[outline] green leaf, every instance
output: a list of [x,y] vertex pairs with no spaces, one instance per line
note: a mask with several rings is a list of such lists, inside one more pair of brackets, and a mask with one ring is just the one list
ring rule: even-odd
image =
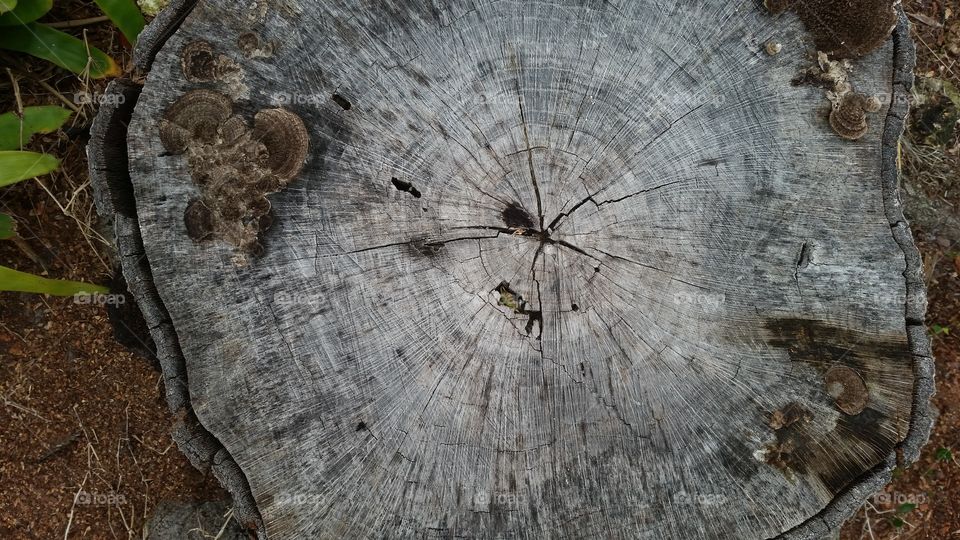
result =
[[0,13],[8,12],[16,8],[17,0],[0,0]]
[[942,326],[938,324],[932,324],[931,329],[935,335],[943,334],[948,336],[950,333],[950,327]]
[[903,527],[905,525],[905,521],[899,517],[890,517],[889,521],[895,528],[899,529]]
[[900,515],[904,515],[914,510],[918,506],[913,503],[904,503],[898,506],[896,513]]
[[943,81],[943,92],[946,97],[952,102],[955,107],[960,108],[960,92],[951,82],[947,81]]
[[75,37],[45,25],[35,22],[25,25],[4,28],[0,33],[0,48],[21,52],[46,60],[75,73],[82,74],[89,70],[89,75],[95,79],[119,74],[120,70],[115,61],[102,51]]
[[43,175],[55,170],[59,165],[59,160],[53,156],[34,152],[6,151],[0,151],[0,187],[13,184],[23,180]]
[[47,13],[52,8],[53,0],[21,0],[13,11],[0,15],[0,26],[14,26],[21,25],[35,21]]
[[134,0],[94,0],[100,8],[121,31],[131,44],[135,44],[138,36],[145,26],[145,20]]
[[16,233],[16,225],[14,220],[7,214],[0,213],[0,240],[4,240],[13,237]]
[[56,106],[37,106],[24,108],[22,119],[16,113],[11,112],[0,115],[0,151],[18,149],[27,143],[35,133],[50,133],[60,128],[71,115],[71,110]]
[[935,460],[944,462],[948,461],[952,461],[953,459],[952,451],[949,448],[941,447],[935,451]]
[[99,293],[104,294],[109,292],[108,288],[102,286],[72,281],[48,279],[11,269],[0,265],[0,291],[39,293],[57,296],[71,296],[79,294],[94,294]]

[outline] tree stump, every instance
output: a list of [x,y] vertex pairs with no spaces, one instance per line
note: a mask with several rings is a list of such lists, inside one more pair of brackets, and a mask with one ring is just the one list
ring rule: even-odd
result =
[[838,525],[902,463],[914,461],[929,431],[932,364],[923,322],[925,303],[920,261],[899,204],[896,155],[912,79],[913,49],[902,11],[895,31],[851,52],[845,37],[828,52],[808,9],[775,14],[755,0],[527,1],[344,2],[261,0],[242,5],[215,0],[175,4],[144,34],[135,62],[150,71],[144,87],[117,81],[94,129],[91,163],[101,213],[114,222],[125,275],[156,340],[181,449],[200,467],[212,469],[234,494],[241,522],[270,538],[469,537],[820,538]]

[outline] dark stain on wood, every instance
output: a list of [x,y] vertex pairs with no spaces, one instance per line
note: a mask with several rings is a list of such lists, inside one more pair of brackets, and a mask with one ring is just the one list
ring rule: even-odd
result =
[[[894,377],[912,383],[911,358],[906,338],[896,336],[875,336],[817,321],[796,318],[770,319],[763,325],[772,335],[768,342],[773,347],[786,350],[792,362],[800,362],[813,368],[823,377],[823,400],[842,410],[831,433],[815,432],[816,425],[814,414],[801,404],[791,403],[769,416],[769,425],[776,440],[767,448],[766,462],[782,470],[787,474],[798,473],[818,477],[830,492],[836,495],[867,469],[879,463],[893,452],[906,433],[900,431],[902,418],[895,418],[867,405],[865,395],[873,378]],[[852,393],[840,403],[830,394],[829,385],[838,369],[855,374],[863,386],[852,385],[849,377],[844,377]],[[886,404],[910,409],[909,396],[901,403]]]
[[[872,460],[877,464],[891,453],[902,438],[890,436],[890,431],[884,428],[884,424],[889,423],[889,419],[880,412],[871,408],[866,408],[861,413],[851,416],[841,416],[837,423],[835,430],[848,439],[863,442],[870,451]],[[850,483],[856,479],[856,475],[861,474],[863,470],[862,465],[851,461],[843,462],[831,467],[831,449],[819,447],[812,462],[818,475],[832,493],[837,494]]]
[[762,471],[763,464],[753,458],[753,449],[745,442],[746,436],[742,433],[735,431],[726,435],[724,439],[724,451],[719,453],[718,457],[722,466],[731,476],[744,482],[751,482],[753,477]]
[[441,242],[431,242],[424,238],[417,238],[406,244],[410,249],[413,254],[426,257],[432,259],[437,258],[445,245]]
[[779,318],[767,320],[764,324],[765,329],[773,335],[767,343],[775,348],[786,350],[792,361],[802,362],[816,369],[823,375],[833,365],[845,365],[862,374],[874,372],[874,364],[878,362],[891,363],[902,363],[905,372],[909,373],[911,358],[908,344],[905,336],[878,337],[831,325],[825,322],[795,318]]
[[502,211],[502,218],[507,227],[514,229],[533,229],[536,227],[529,213],[517,203],[511,203]]
[[765,462],[779,469],[790,478],[795,474],[817,477],[831,493],[837,495],[864,471],[861,460],[865,458],[876,464],[892,452],[898,441],[889,436],[883,425],[887,420],[882,413],[869,408],[857,415],[840,417],[834,430],[849,444],[854,442],[867,455],[850,456],[823,442],[823,434],[816,432],[813,413],[798,403],[790,403],[771,415],[769,423],[775,439],[766,449]]
[[773,412],[769,419],[769,425],[775,436],[775,442],[768,446],[765,459],[767,463],[785,471],[796,471],[802,473],[806,472],[806,468],[801,452],[805,452],[811,444],[812,440],[806,430],[806,426],[813,418],[813,414],[798,403],[792,402]]

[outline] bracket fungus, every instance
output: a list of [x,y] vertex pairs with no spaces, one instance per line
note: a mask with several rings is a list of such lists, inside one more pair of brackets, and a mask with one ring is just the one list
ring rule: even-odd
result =
[[221,238],[243,251],[235,260],[241,265],[247,261],[244,254],[257,255],[261,252],[260,234],[272,225],[270,214],[271,205],[266,196],[281,190],[298,175],[308,154],[309,142],[306,128],[299,116],[285,109],[263,109],[255,115],[252,130],[241,116],[234,115],[231,98],[210,90],[199,89],[186,92],[166,110],[160,123],[158,133],[165,150],[172,155],[186,154],[192,179],[201,191],[200,197],[190,201],[184,212],[184,222],[188,236],[197,241]]
[[881,107],[879,99],[852,92],[848,92],[836,98],[829,117],[830,124],[836,133],[845,139],[852,140],[857,140],[863,137],[868,130],[867,113],[874,113],[879,111]]
[[226,96],[210,90],[196,89],[185,94],[166,110],[159,122],[159,135],[166,151],[172,154],[184,153],[193,140],[201,144],[212,144],[216,141],[220,125],[229,118],[232,112],[232,101]]
[[211,44],[205,41],[199,40],[185,46],[181,54],[181,63],[182,70],[187,80],[194,83],[203,82],[209,82],[225,78],[236,73],[240,70],[236,63],[225,55],[217,53]]
[[828,370],[824,376],[828,392],[835,400],[836,405],[845,415],[858,415],[864,410],[869,400],[868,390],[862,378],[853,370],[844,366],[838,366]]
[[[99,211],[115,222],[124,272],[153,332],[182,449],[198,466],[212,470],[235,497],[236,517],[261,538],[481,537],[822,538],[886,483],[899,460],[914,461],[930,427],[931,358],[922,323],[925,304],[919,259],[898,201],[896,157],[913,59],[906,18],[894,2],[741,0],[344,2],[259,0],[251,5],[207,0],[157,18],[138,44],[137,65],[151,67],[143,85],[116,80],[110,89],[131,97],[100,109],[89,152]],[[824,93],[834,105],[828,121]]]

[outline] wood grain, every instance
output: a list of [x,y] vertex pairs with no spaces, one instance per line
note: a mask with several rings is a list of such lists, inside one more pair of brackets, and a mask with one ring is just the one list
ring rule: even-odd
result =
[[[804,28],[793,16],[772,17],[755,2],[706,1],[693,5],[648,0],[619,2],[258,2],[240,9],[221,1],[201,2],[159,52],[131,120],[127,137],[135,210],[151,275],[180,345],[191,409],[245,478],[269,538],[398,536],[731,538],[820,537],[888,478],[898,448],[912,460],[928,429],[929,349],[922,336],[923,293],[913,245],[899,209],[894,160],[912,59],[903,19],[894,40],[855,62],[850,77],[859,93],[881,97],[884,106],[860,141],[841,140],[828,125],[829,104],[821,89],[790,82],[815,61]],[[279,165],[236,158],[228,132],[275,155],[277,138],[251,136],[237,125],[255,126],[258,113],[280,109],[297,117],[307,129],[308,155],[296,177],[260,190]],[[192,200],[216,201],[223,185],[269,199],[270,224],[225,209],[211,212],[211,230],[254,233],[256,248],[232,234],[192,239],[183,218]],[[223,96],[230,108],[172,150],[160,129],[184,95],[200,90]],[[211,44],[218,70],[185,73],[184,53]],[[784,44],[776,57],[764,52],[771,39]]]

